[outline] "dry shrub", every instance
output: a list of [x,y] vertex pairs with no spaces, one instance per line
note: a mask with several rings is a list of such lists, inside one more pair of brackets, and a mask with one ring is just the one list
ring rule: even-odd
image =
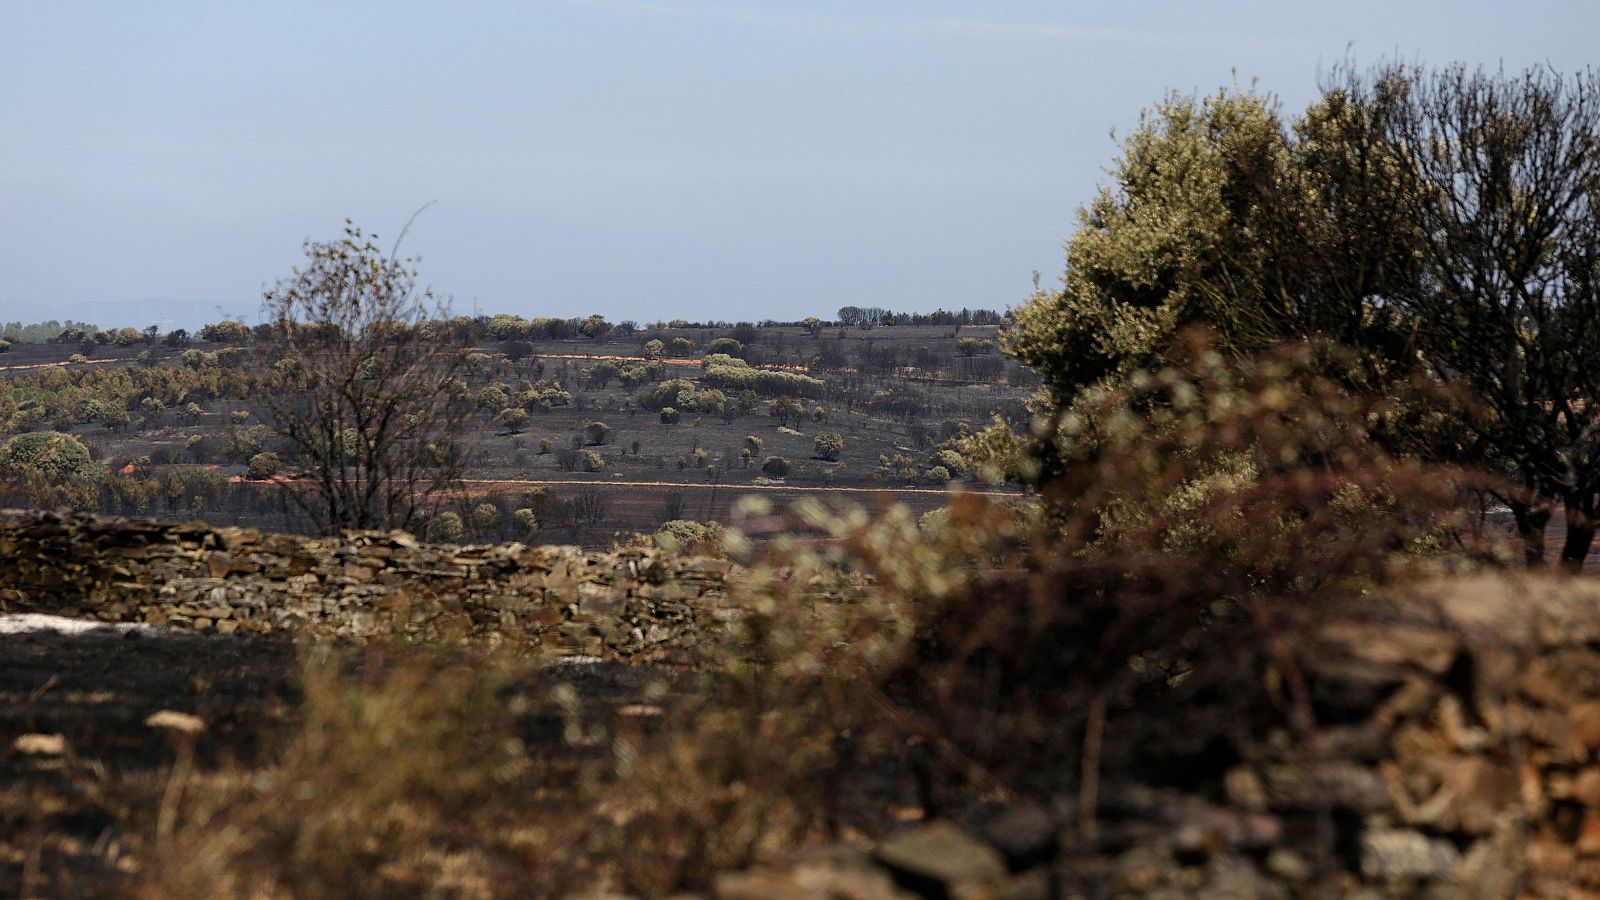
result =
[[[1037,440],[1042,506],[1033,514],[959,498],[945,523],[918,533],[903,514],[876,519],[811,513],[809,523],[832,537],[826,547],[783,550],[768,566],[789,576],[751,584],[757,652],[786,681],[811,684],[799,696],[824,696],[829,685],[862,714],[836,727],[858,759],[894,747],[923,790],[923,804],[943,809],[982,794],[1079,793],[1086,825],[1092,818],[1100,776],[1195,783],[1221,774],[1243,748],[1281,726],[1304,736],[1317,726],[1319,701],[1298,678],[1293,636],[1302,623],[1397,577],[1509,561],[1508,547],[1482,534],[1463,501],[1494,483],[1480,474],[1393,455],[1393,401],[1357,396],[1320,374],[1327,363],[1309,348],[1289,346],[1252,359],[1225,358],[1194,334],[1167,367],[1094,394],[1046,424]],[[851,591],[845,572],[867,576],[871,588]]]
[[354,676],[332,661],[308,662],[304,667],[302,719],[275,766],[225,793],[194,792],[185,824],[160,852],[143,892],[149,898],[423,896],[441,885],[465,896],[488,896],[488,879],[521,863],[519,810],[506,793],[528,788],[534,767],[517,738],[501,692],[507,675],[504,667],[437,663],[415,658],[403,664],[377,666],[382,675]]
[[367,661],[358,674],[345,662],[304,663],[304,707],[276,762],[263,771],[182,783],[187,799],[174,837],[159,843],[141,894],[151,898],[456,896],[469,897],[563,896],[571,892],[619,890],[660,897],[684,885],[705,885],[716,872],[747,864],[761,851],[803,835],[807,822],[796,787],[822,765],[807,749],[806,721],[770,708],[761,713],[726,688],[668,698],[649,688],[640,693],[662,712],[639,719],[590,707],[591,698],[535,662],[505,658],[443,658],[411,647]]

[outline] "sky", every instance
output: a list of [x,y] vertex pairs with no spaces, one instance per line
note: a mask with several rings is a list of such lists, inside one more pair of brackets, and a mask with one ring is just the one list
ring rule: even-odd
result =
[[347,216],[388,243],[422,207],[401,248],[456,312],[575,316],[598,312],[613,320],[793,320],[855,304],[909,311],[1015,306],[1029,295],[1034,271],[1053,283],[1064,267],[1062,244],[1117,151],[1115,140],[1163,95],[1256,84],[1293,111],[1312,99],[1319,74],[1344,58],[1574,70],[1593,62],[1600,43],[1600,1],[1298,3],[1281,0],[1121,0],[1117,2],[728,2],[724,0],[527,0],[507,3],[305,0],[260,3],[0,0],[0,321],[72,318],[107,325],[190,327],[226,316],[255,321],[262,291],[293,270],[306,240],[336,238]]

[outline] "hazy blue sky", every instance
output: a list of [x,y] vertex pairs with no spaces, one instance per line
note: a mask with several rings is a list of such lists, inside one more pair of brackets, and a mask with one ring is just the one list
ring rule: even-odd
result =
[[463,309],[570,315],[599,311],[613,318],[796,318],[852,304],[908,309],[1005,307],[1025,297],[1034,269],[1053,280],[1062,268],[1061,242],[1116,149],[1109,136],[1170,89],[1204,92],[1255,79],[1293,108],[1306,104],[1319,71],[1344,56],[1579,68],[1600,48],[1600,2],[1560,2],[983,2],[728,2],[724,0],[553,0],[512,3],[451,2],[90,3],[0,0],[0,320],[71,316],[116,325],[255,314],[261,288],[289,271],[305,238],[335,236],[346,215],[387,238],[419,207],[433,200],[406,245],[423,257],[423,277]]

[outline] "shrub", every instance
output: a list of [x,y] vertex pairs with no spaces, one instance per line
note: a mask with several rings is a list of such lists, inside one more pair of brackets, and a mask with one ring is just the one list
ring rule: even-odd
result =
[[666,351],[666,346],[660,339],[651,339],[643,344],[643,354],[647,360],[657,360],[662,358]]
[[725,533],[722,526],[715,522],[703,522],[681,519],[675,519],[664,523],[658,528],[653,537],[654,542],[663,549],[670,552],[707,544],[719,549]]
[[842,435],[837,432],[821,432],[814,437],[814,448],[816,456],[821,459],[829,461],[836,461],[843,450],[845,445]]
[[464,526],[461,516],[453,511],[443,511],[433,516],[429,523],[429,536],[432,540],[449,543],[459,542],[464,533]]
[[248,477],[255,480],[269,479],[278,474],[281,467],[281,461],[275,453],[269,452],[262,452],[250,457],[247,467]]
[[535,511],[527,506],[513,510],[511,517],[514,537],[525,539],[531,537],[539,528],[539,523]]
[[59,484],[70,480],[95,478],[102,474],[101,467],[94,462],[87,446],[73,436],[53,431],[41,431],[19,435],[8,440],[0,451],[0,467],[19,474],[34,474],[53,484]]
[[604,445],[609,438],[611,429],[605,423],[598,421],[592,421],[584,426],[583,433],[586,442],[590,445]]
[[579,455],[579,460],[581,467],[584,472],[600,472],[604,466],[604,458],[597,452],[590,450],[583,450]]
[[498,506],[490,502],[483,502],[474,507],[470,515],[470,521],[474,534],[480,537],[485,537],[498,528],[501,520],[501,512]]
[[707,347],[706,352],[708,356],[714,354],[721,354],[733,357],[743,357],[745,350],[744,345],[737,340],[727,337],[723,337],[713,340]]
[[784,478],[790,473],[791,464],[786,458],[774,455],[766,457],[762,465],[763,473],[774,478]]
[[203,326],[200,333],[202,340],[212,343],[231,344],[240,344],[248,342],[251,337],[251,329],[243,323],[230,320],[224,320],[219,322],[211,323]]
[[680,420],[681,416],[678,410],[672,407],[665,407],[660,410],[659,417],[661,423],[666,424],[677,424]]
[[993,351],[995,345],[990,341],[968,337],[958,339],[957,350],[964,357],[971,357],[982,354],[987,354]]

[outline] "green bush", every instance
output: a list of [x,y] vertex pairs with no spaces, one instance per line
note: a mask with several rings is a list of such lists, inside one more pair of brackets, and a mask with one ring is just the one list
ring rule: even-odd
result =
[[248,477],[255,480],[269,479],[278,474],[281,467],[281,461],[276,454],[269,451],[255,454],[249,460],[247,467]]
[[41,431],[19,435],[10,439],[0,450],[0,466],[19,474],[34,474],[53,484],[59,484],[70,480],[95,478],[103,474],[101,467],[93,460],[87,447],[75,437],[55,431]]
[[433,516],[429,523],[429,536],[432,540],[449,543],[459,542],[464,534],[464,526],[461,516],[453,511],[444,511]]
[[498,528],[501,520],[501,512],[498,506],[489,502],[483,502],[474,507],[470,515],[470,521],[474,534],[480,537],[487,537]]

